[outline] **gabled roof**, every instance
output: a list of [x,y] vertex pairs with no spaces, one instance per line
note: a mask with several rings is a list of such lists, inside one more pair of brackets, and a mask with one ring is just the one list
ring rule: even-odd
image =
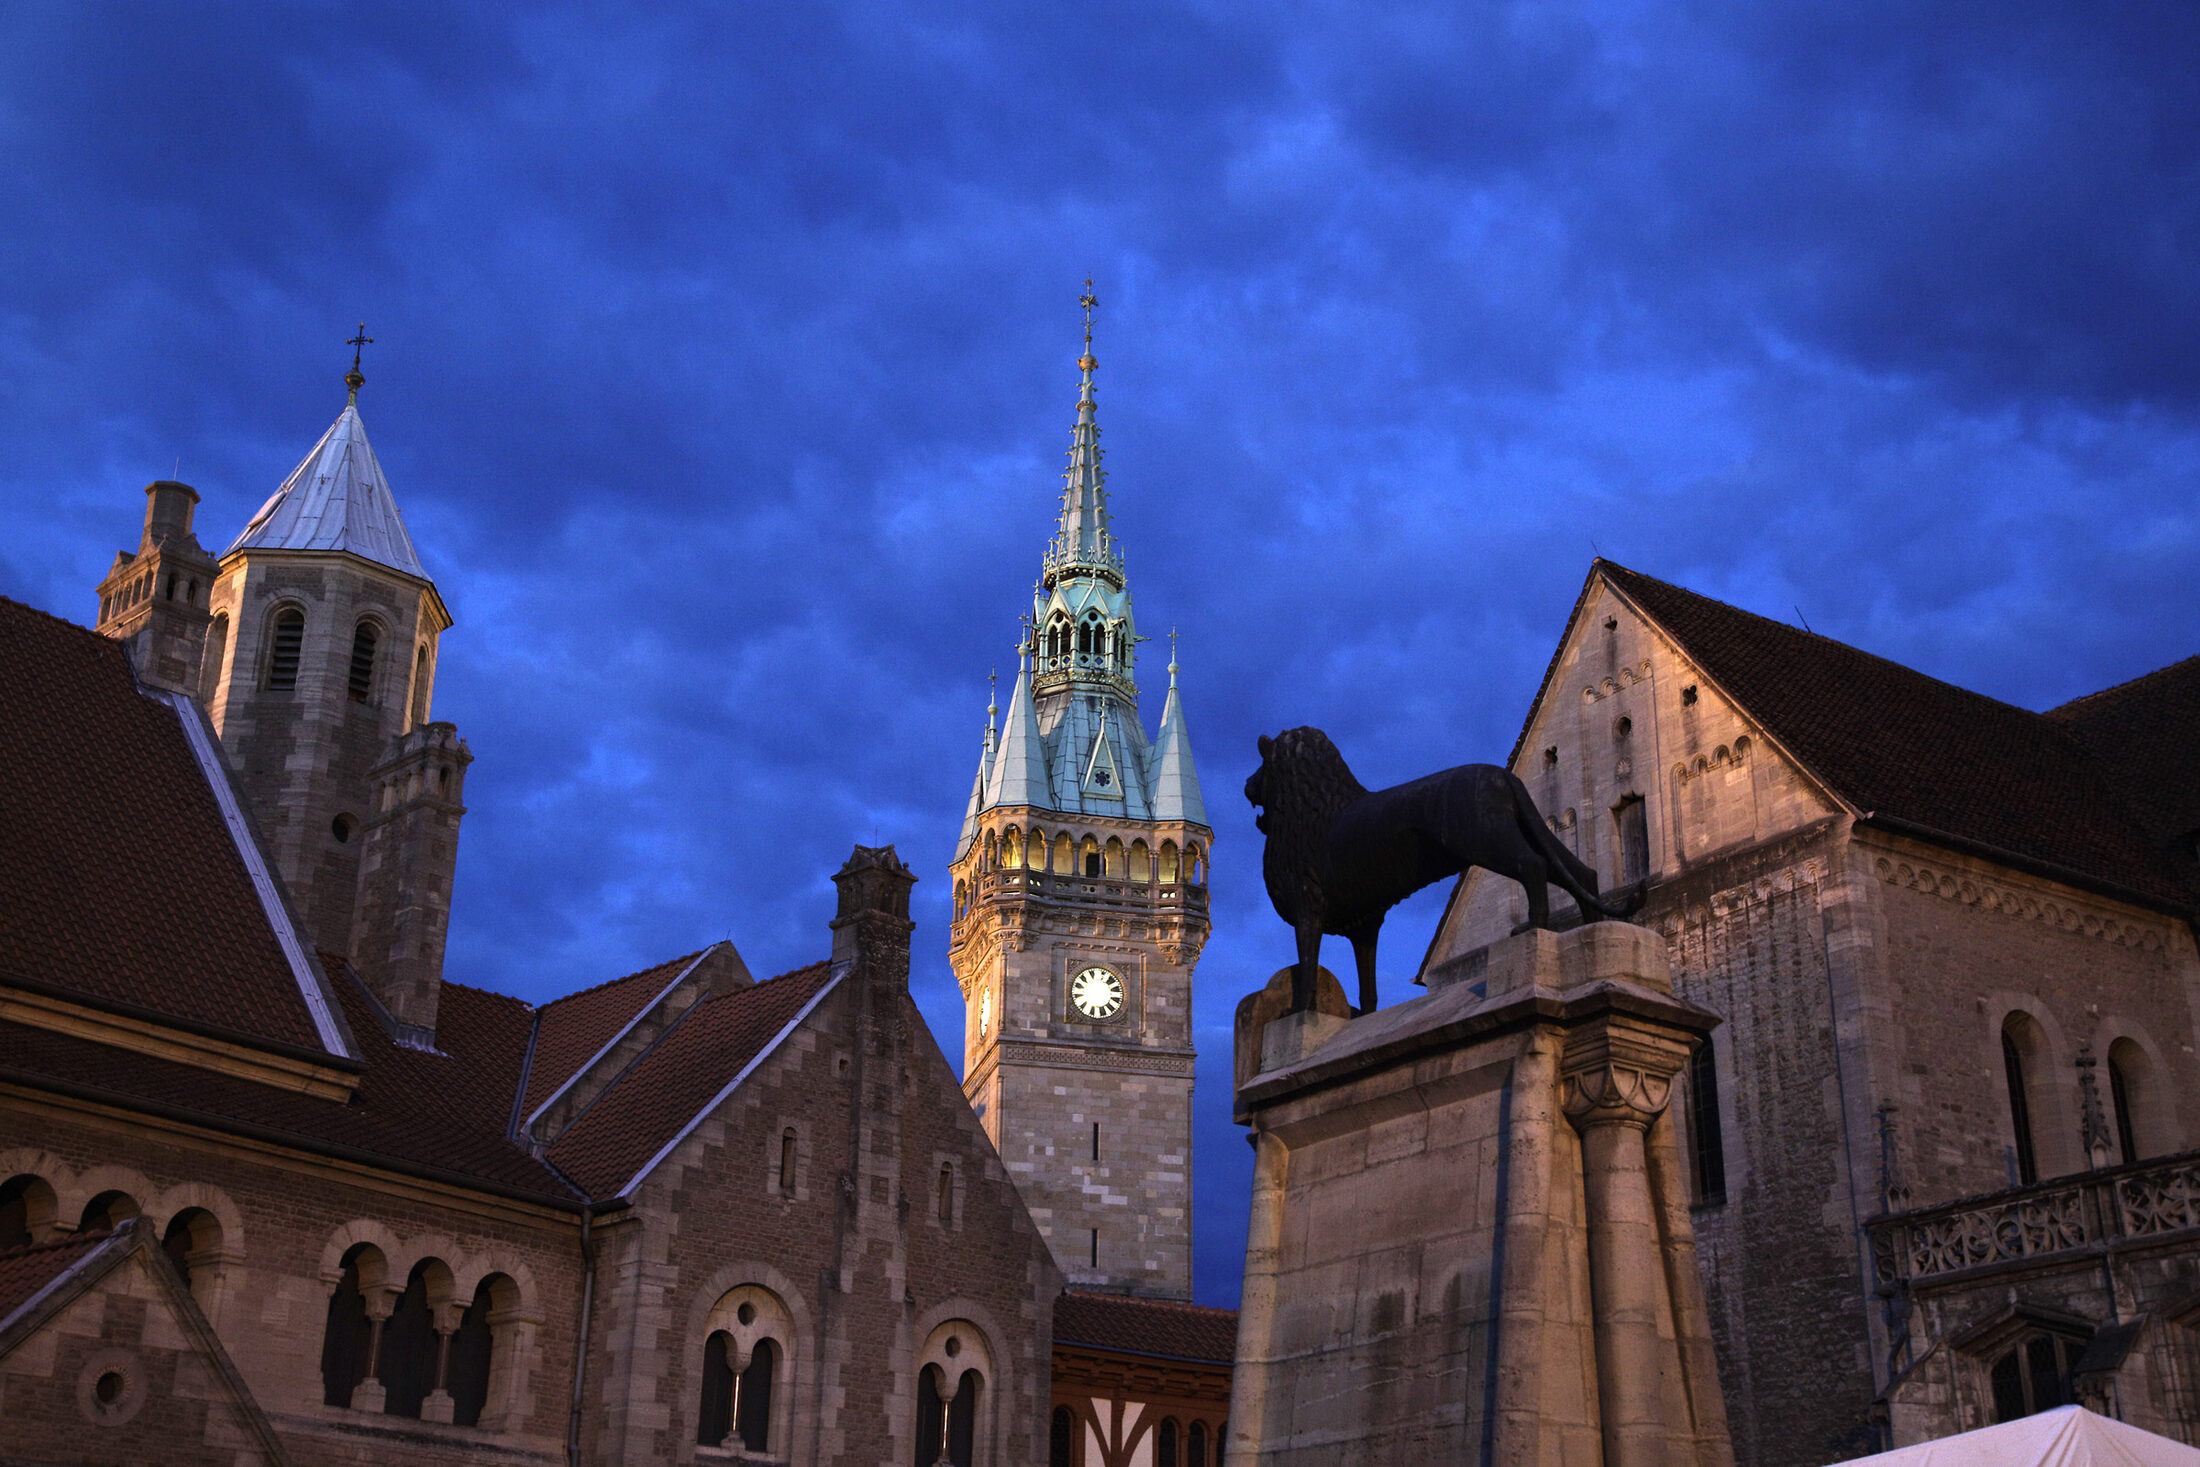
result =
[[224,555],[250,549],[345,551],[425,581],[429,579],[418,558],[384,476],[370,446],[356,406],[349,405],[242,531]]
[[122,1242],[112,1231],[102,1231],[65,1235],[48,1243],[23,1246],[0,1252],[0,1336],[5,1336],[24,1311],[37,1303],[57,1284],[99,1251],[118,1252]]
[[2200,754],[2196,754],[2196,733],[2200,733],[2200,655],[2050,710],[2047,715],[2079,738],[2123,792],[2135,814],[2160,844],[2189,843],[2200,826]]
[[702,955],[701,950],[549,1002],[539,1010],[540,1027],[521,1115],[530,1116],[647,1008]]
[[[2188,913],[2200,899],[2200,872],[2158,851],[2088,748],[2059,721],[1938,680],[1902,665],[1599,559],[1592,566],[1589,587],[1600,577],[1673,641],[1700,671],[1837,799],[1871,822],[2045,868]],[[1550,691],[1556,658],[1537,703]]]
[[1235,1360],[1238,1313],[1233,1310],[1070,1289],[1055,1301],[1054,1342],[1160,1358],[1230,1364]]
[[548,1151],[548,1160],[593,1196],[603,1198],[626,1195],[673,1146],[740,1082],[831,986],[832,966],[822,961],[761,983],[701,1000],[578,1118]]
[[289,931],[287,914],[250,833],[235,805],[224,764],[193,745],[206,732],[194,704],[140,691],[121,643],[0,597],[0,843],[0,981],[59,993],[101,1007],[144,1011],[250,1042],[344,1056],[348,1048],[326,990]]

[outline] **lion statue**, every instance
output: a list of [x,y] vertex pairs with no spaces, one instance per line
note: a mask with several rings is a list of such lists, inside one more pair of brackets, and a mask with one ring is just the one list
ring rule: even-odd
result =
[[1361,1013],[1377,1008],[1376,955],[1378,932],[1389,908],[1427,885],[1475,866],[1519,882],[1526,889],[1529,928],[1550,927],[1549,887],[1554,881],[1588,917],[1622,919],[1640,907],[1644,894],[1639,884],[1614,905],[1600,896],[1595,872],[1568,850],[1546,826],[1524,784],[1504,767],[1466,764],[1373,793],[1359,783],[1330,739],[1319,729],[1304,727],[1257,740],[1263,763],[1245,783],[1245,796],[1259,811],[1255,824],[1266,836],[1263,873],[1276,913],[1296,931],[1298,958],[1292,985],[1292,1013],[1311,1007],[1322,936],[1335,933],[1352,941],[1358,969]]

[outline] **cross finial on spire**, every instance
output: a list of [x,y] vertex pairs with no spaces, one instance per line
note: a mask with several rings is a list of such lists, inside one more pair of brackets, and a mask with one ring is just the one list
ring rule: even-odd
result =
[[1092,339],[1092,330],[1095,312],[1098,305],[1097,296],[1093,293],[1093,281],[1088,277],[1084,284],[1084,290],[1079,302],[1084,312],[1085,341],[1088,355]]
[[359,325],[357,335],[344,343],[354,346],[354,361],[344,380],[349,390],[348,406],[355,407],[359,388],[363,385],[365,379],[360,369],[361,350],[365,344],[373,344],[374,339],[366,336],[363,320]]

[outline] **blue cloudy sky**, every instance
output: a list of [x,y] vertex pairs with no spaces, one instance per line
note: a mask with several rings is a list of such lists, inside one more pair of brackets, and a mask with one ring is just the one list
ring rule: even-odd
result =
[[[201,538],[219,549],[337,413],[353,322],[370,325],[364,416],[423,555],[454,611],[437,703],[476,750],[449,964],[453,976],[542,999],[731,934],[759,972],[822,953],[834,870],[853,842],[894,841],[922,874],[914,986],[940,1034],[960,1032],[944,951],[945,867],[978,747],[989,667],[1005,666],[1050,520],[1073,412],[1079,283],[1094,278],[1111,487],[1144,628],[1182,627],[1185,699],[1217,826],[1215,934],[1200,972],[1199,1295],[1234,1303],[1248,1157],[1227,1119],[1227,1026],[1236,997],[1286,959],[1239,786],[1258,731],[1321,724],[1373,785],[1505,752],[1594,552],[2034,708],[2200,651],[2200,12],[2190,6],[1858,1],[1415,5],[142,5],[17,1],[0,21],[0,592],[88,623],[96,578],[137,531],[142,484],[175,468],[202,491]],[[1433,923],[1434,893],[1394,921],[1383,968],[1396,995]]]

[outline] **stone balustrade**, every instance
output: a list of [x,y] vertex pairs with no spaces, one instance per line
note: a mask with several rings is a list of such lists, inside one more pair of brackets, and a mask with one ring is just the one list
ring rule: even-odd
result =
[[1886,1215],[1868,1224],[1878,1281],[1884,1286],[1952,1280],[1979,1271],[2110,1250],[2200,1232],[2200,1152],[2189,1153],[2037,1183],[1937,1206]]

